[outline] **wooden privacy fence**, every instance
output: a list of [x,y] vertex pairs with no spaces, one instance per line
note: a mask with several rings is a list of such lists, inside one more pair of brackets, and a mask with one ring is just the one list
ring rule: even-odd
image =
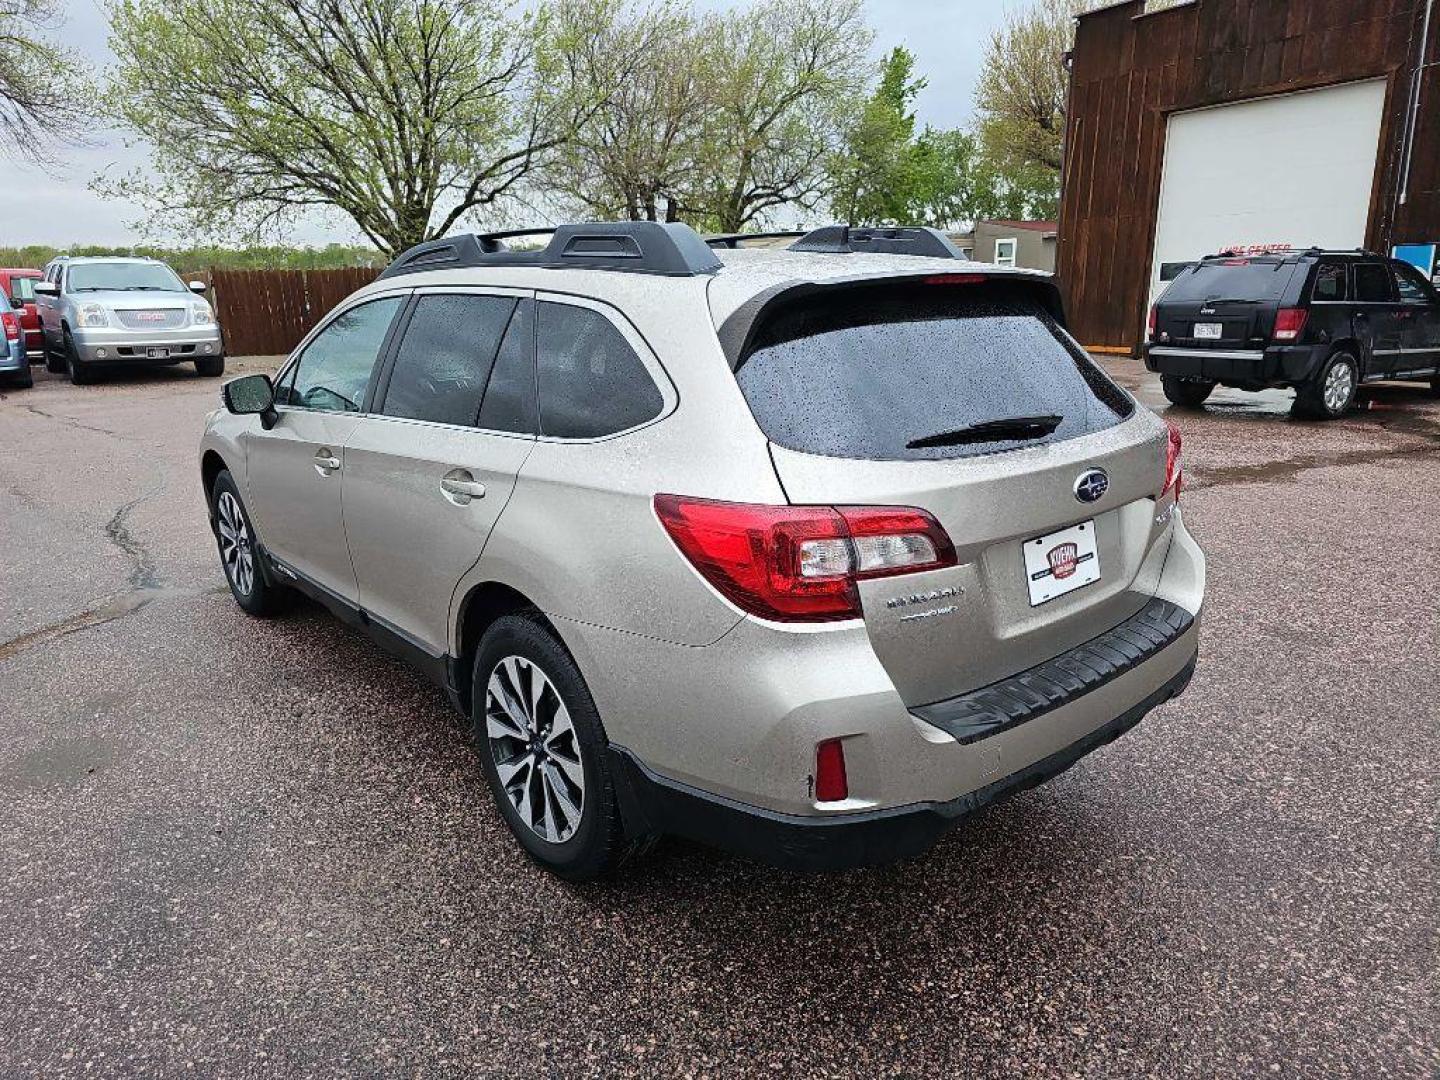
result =
[[340,300],[377,278],[379,269],[356,267],[324,270],[211,270],[213,301],[224,336],[226,351],[232,355],[287,355]]

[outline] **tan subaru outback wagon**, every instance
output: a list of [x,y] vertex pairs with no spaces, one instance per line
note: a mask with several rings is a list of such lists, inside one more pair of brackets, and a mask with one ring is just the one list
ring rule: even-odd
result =
[[307,594],[409,658],[440,684],[471,724],[480,762],[504,819],[536,862],[571,880],[605,873],[664,833],[684,835],[786,865],[823,868],[876,863],[923,852],[964,814],[1056,774],[1186,688],[1196,662],[1206,563],[1182,520],[1180,436],[1099,371],[1066,331],[1060,297],[1048,276],[964,262],[942,234],[923,229],[817,229],[783,248],[750,246],[742,236],[704,240],[683,224],[563,225],[538,249],[512,250],[515,233],[452,237],[412,249],[323,320],[276,375],[232,380],[202,437],[201,470],[222,564],[237,603],[254,616],[275,613],[294,591]]

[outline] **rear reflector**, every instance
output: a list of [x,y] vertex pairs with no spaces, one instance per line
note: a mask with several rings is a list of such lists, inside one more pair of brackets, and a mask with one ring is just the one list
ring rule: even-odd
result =
[[848,782],[843,743],[842,739],[831,739],[818,744],[816,750],[815,799],[821,802],[831,802],[842,801],[848,798]]
[[957,563],[953,544],[935,519],[920,509],[879,507],[781,506],[721,502],[660,494],[653,500],[657,516],[681,552],[710,584],[742,610],[766,619],[789,622],[824,622],[862,617],[857,583],[861,580],[936,569]]
[[1183,441],[1180,431],[1174,423],[1167,420],[1167,444],[1165,468],[1165,477],[1161,495],[1162,499],[1173,491],[1174,500],[1179,501],[1183,484],[1182,455]]
[[1308,318],[1308,309],[1298,308],[1286,308],[1278,311],[1275,324],[1274,339],[1278,341],[1296,341],[1304,331]]

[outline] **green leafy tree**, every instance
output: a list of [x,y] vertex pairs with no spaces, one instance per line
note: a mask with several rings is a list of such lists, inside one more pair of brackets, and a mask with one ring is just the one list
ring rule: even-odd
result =
[[[593,115],[599,101],[569,93],[597,54],[586,46],[608,23],[619,0],[561,0],[525,11],[501,0],[133,0],[115,0],[111,9],[112,47],[119,61],[110,94],[118,121],[149,144],[163,169],[96,181],[100,191],[136,199],[169,231],[195,230],[204,235],[252,239],[279,234],[297,217],[321,209],[339,211],[385,254],[445,233],[466,217],[496,213],[543,161]],[[604,58],[612,78],[625,78],[639,55]]]
[[829,169],[832,210],[838,219],[854,224],[927,224],[949,227],[976,217],[977,196],[974,172],[975,142],[966,132],[925,128],[917,133],[918,122],[912,105],[927,83],[914,75],[914,55],[901,46],[887,54],[875,89],[846,129],[842,147],[830,156]]
[[987,44],[975,101],[982,171],[989,179],[999,200],[1016,216],[1053,217],[1057,211],[1067,105],[1068,77],[1063,58],[1073,41],[1075,16],[1089,5],[1088,0],[1033,0],[1028,8],[1010,14]]
[[50,163],[57,143],[83,141],[86,114],[85,67],[72,52],[50,43],[45,36],[59,30],[62,10],[58,0],[0,0],[0,156]]

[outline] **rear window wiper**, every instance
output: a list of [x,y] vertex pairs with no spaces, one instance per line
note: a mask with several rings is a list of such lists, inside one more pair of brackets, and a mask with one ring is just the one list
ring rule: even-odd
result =
[[927,436],[909,441],[906,445],[907,449],[924,449],[990,442],[1030,440],[1041,438],[1054,432],[1064,420],[1060,415],[1048,414],[1035,416],[1006,418],[979,422],[959,429]]

